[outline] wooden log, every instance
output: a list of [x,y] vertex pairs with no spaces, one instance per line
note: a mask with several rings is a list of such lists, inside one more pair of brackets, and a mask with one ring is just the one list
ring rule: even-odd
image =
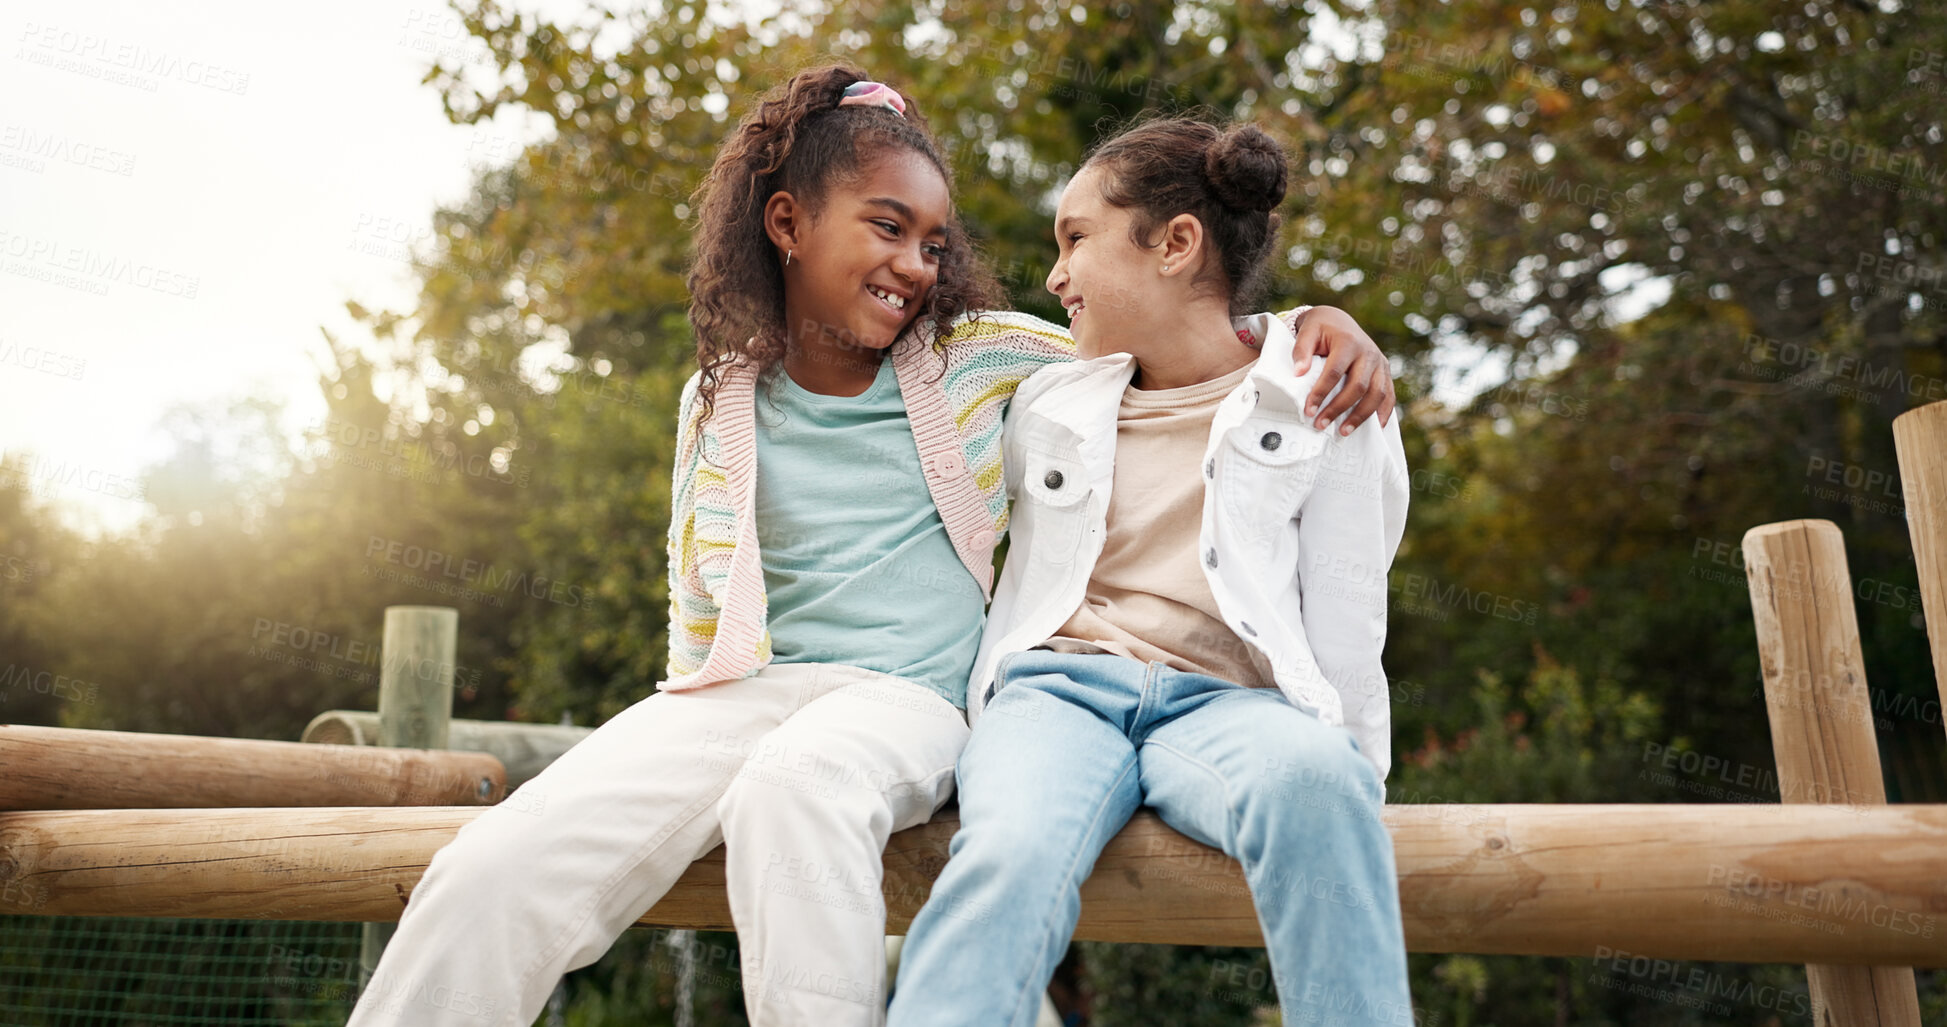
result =
[[[548,765],[595,729],[588,727],[456,719],[450,721],[448,744],[450,750],[491,753],[506,767],[506,788],[510,792],[535,776]],[[321,713],[310,722],[300,739],[305,742],[350,745],[372,745],[377,743],[378,715],[370,711],[334,710]]]
[[[381,649],[381,674],[378,705],[378,744],[441,751],[448,747],[457,641],[457,609],[427,606],[392,606],[385,609]],[[367,922],[361,936],[361,987],[369,981],[396,926],[390,922]]]
[[448,749],[457,638],[457,610],[444,607],[414,606],[391,606],[385,612],[381,649],[381,675],[378,708],[378,745],[430,749]]
[[1947,401],[1940,401],[1907,412],[1894,419],[1893,426],[1909,530],[1918,571],[1921,599],[1942,706],[1947,709]]
[[11,725],[0,725],[0,810],[83,809],[487,804],[502,794],[505,774],[498,760],[488,754],[424,752],[404,749],[313,746],[290,742]]
[[[1876,807],[1745,805],[1402,805],[1383,812],[1396,846],[1406,940],[1413,951],[1745,961],[1947,966],[1947,829],[1947,804]],[[396,920],[433,853],[480,809],[398,809],[19,812],[0,814],[0,912],[351,921]],[[1185,838],[1143,812],[1112,841],[1084,889],[1079,939],[1258,946],[1262,937],[1237,863]],[[947,814],[893,837],[885,857],[889,931],[904,931],[943,863],[956,817]],[[682,928],[729,929],[720,849],[697,863],[641,923]],[[1290,887],[1318,886],[1293,866]]]
[[[1856,808],[1885,805],[1885,794],[1843,537],[1837,526],[1825,520],[1799,520],[1755,527],[1745,534],[1743,546],[1781,797],[1785,804],[1840,802]],[[1811,961],[1806,967],[1815,1023],[1920,1027],[1916,981],[1910,966],[1845,966]]]

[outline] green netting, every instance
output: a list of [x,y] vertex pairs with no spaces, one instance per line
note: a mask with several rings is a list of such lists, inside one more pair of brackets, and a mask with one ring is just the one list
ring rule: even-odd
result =
[[0,916],[0,1023],[12,1027],[171,1027],[175,1025],[344,1025],[358,991],[359,924],[267,921]]

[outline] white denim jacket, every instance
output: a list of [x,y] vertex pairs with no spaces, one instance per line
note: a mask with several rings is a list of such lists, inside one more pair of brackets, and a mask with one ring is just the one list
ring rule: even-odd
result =
[[[1302,377],[1293,376],[1294,335],[1275,315],[1259,314],[1233,321],[1261,341],[1261,357],[1242,383],[1217,407],[1203,464],[1205,491],[1199,545],[1210,587],[1225,624],[1266,656],[1285,698],[1331,725],[1345,726],[1383,779],[1390,766],[1390,694],[1381,662],[1387,624],[1388,571],[1403,533],[1410,484],[1397,420],[1382,428],[1374,417],[1347,436],[1311,428],[1302,404],[1325,364],[1321,359]],[[1021,385],[1005,421],[1003,448],[1007,491],[1012,502],[1009,552],[988,618],[968,693],[970,720],[981,715],[1001,657],[1036,646],[1055,633],[1081,603],[1106,534],[1120,401],[1136,370],[1132,356],[1116,354],[1042,369]]]

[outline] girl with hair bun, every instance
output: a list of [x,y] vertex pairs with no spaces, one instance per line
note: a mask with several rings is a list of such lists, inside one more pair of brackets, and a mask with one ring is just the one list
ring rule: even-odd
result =
[[[1001,295],[953,214],[948,165],[911,99],[848,65],[807,69],[760,100],[730,134],[701,189],[691,290],[699,369],[681,397],[669,535],[670,651],[661,689],[614,717],[502,803],[471,822],[430,863],[351,1023],[529,1025],[564,972],[593,962],[700,857],[723,844],[730,911],[739,936],[746,1008],[754,1025],[879,1025],[886,1015],[882,853],[889,833],[924,822],[946,801],[968,729],[963,708],[991,582],[994,548],[1008,521],[999,443],[1001,415],[1016,386],[1036,369],[1074,356],[1065,330],[1016,313],[980,313]],[[1342,312],[1306,322],[1303,359],[1317,349],[1358,388],[1316,397],[1357,419],[1390,402],[1390,380],[1369,371],[1384,360]]]
[[1169,118],[1146,121],[1096,147],[1061,195],[1055,226],[1059,255],[1046,283],[1068,311],[1081,362],[1046,366],[1020,386],[1001,442],[1014,515],[1011,551],[991,607],[968,699],[974,729],[957,768],[961,820],[949,861],[908,934],[889,1018],[893,1025],[1029,1026],[1078,920],[1081,888],[1103,847],[1143,805],[1179,831],[1240,860],[1268,949],[1284,1023],[1413,1024],[1392,846],[1380,815],[1390,751],[1389,693],[1380,658],[1386,631],[1387,573],[1404,527],[1409,481],[1397,423],[1319,432],[1302,410],[1314,373],[1293,377],[1290,328],[1275,314],[1245,312],[1271,251],[1288,176],[1282,150],[1260,129]]

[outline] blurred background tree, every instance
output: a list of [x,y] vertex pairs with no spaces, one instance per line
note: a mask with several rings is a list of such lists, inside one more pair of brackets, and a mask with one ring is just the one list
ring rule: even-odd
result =
[[[379,612],[388,603],[436,603],[461,609],[459,716],[599,722],[654,688],[665,646],[664,532],[675,397],[691,360],[683,281],[695,188],[723,136],[756,95],[818,60],[849,59],[913,94],[951,154],[961,210],[1023,309],[1050,318],[1048,221],[1059,187],[1100,132],[1150,107],[1258,120],[1290,143],[1295,172],[1273,301],[1343,305],[1394,355],[1414,486],[1411,528],[1393,571],[1394,801],[1776,801],[1776,794],[1663,771],[1648,754],[1683,749],[1765,769],[1772,764],[1738,541],[1756,523],[1826,516],[1845,529],[1891,796],[1942,800],[1942,739],[1889,427],[1895,414],[1947,396],[1946,18],[1936,6],[1889,0],[1766,2],[1311,0],[1305,3],[789,2],[750,21],[718,4],[670,1],[555,20],[489,0],[454,7],[492,62],[433,66],[426,77],[455,123],[479,127],[485,160],[466,202],[434,213],[411,310],[353,309],[380,345],[340,343],[319,381],[330,414],[301,438],[282,439],[261,403],[179,413],[163,426],[175,448],[143,484],[154,514],[132,538],[71,538],[18,487],[0,493],[0,642],[10,662],[97,684],[98,701],[74,701],[15,685],[0,696],[11,721],[290,738],[319,709],[374,704]],[[1583,960],[1414,956],[1414,992],[1425,1022],[1468,1024],[1788,1023],[1806,1019],[1794,1001],[1738,1004],[1727,1018],[1622,990]],[[1251,1024],[1274,1005],[1259,953],[1080,945],[1066,972],[1099,1023]],[[573,981],[570,1023],[662,1021],[670,973],[637,938]],[[1707,965],[1711,974],[1803,996],[1796,968]],[[550,126],[537,141],[498,136],[490,120],[505,107],[534,113]],[[499,572],[459,576],[426,567],[431,553]],[[1942,981],[1921,975],[1929,1015],[1947,1015]],[[736,1003],[711,993],[712,1022],[740,1022]]]

